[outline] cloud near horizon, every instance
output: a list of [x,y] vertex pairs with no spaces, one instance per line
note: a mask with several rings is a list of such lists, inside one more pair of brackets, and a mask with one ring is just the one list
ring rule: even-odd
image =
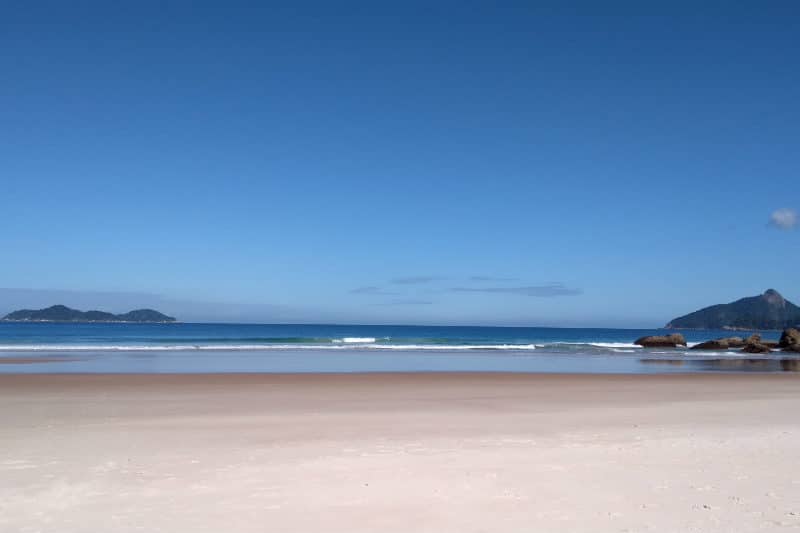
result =
[[364,286],[352,289],[348,292],[351,294],[374,295],[397,295],[400,293],[385,290],[380,287],[376,286]]
[[392,278],[389,283],[396,284],[406,285],[413,284],[420,284],[429,283],[435,281],[444,280],[445,278],[438,276],[410,276],[406,277]]
[[430,305],[434,302],[426,300],[402,299],[396,299],[386,302],[376,303],[371,305],[380,306],[408,305]]
[[798,214],[795,210],[788,208],[782,208],[774,211],[770,216],[769,225],[770,225],[779,229],[786,230],[792,229],[796,227],[798,223]]
[[583,290],[579,289],[566,287],[563,283],[550,283],[545,285],[531,286],[505,287],[453,287],[449,289],[451,292],[470,293],[486,293],[515,294],[536,297],[548,297],[571,296],[583,294]]

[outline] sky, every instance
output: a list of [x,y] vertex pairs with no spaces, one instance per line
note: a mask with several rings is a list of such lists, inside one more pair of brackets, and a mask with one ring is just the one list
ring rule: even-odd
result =
[[148,305],[188,321],[369,323],[653,327],[697,308],[775,289],[799,303],[800,211],[800,4],[793,2],[199,2],[9,2],[3,2],[0,38],[0,312],[59,303],[117,311]]

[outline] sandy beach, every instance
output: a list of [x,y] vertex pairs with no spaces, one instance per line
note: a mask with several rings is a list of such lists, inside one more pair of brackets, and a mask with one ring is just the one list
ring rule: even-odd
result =
[[645,375],[641,376],[457,374],[261,375],[0,375],[0,530],[5,532],[186,531],[433,531],[770,531],[800,528],[800,471],[796,468],[800,437],[800,380],[797,375]]

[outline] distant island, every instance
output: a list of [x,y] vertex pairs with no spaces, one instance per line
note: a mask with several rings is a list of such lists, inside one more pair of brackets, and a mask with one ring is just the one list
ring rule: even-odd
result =
[[63,305],[55,305],[44,309],[36,310],[18,310],[6,315],[2,320],[8,322],[73,322],[84,323],[93,322],[116,323],[160,323],[175,322],[176,319],[151,309],[141,309],[122,314],[116,314],[94,310],[84,312],[79,310],[72,309]]
[[800,307],[786,300],[775,289],[770,289],[761,295],[743,298],[732,303],[713,305],[672,320],[665,327],[669,329],[727,329],[750,330],[779,330],[800,325]]

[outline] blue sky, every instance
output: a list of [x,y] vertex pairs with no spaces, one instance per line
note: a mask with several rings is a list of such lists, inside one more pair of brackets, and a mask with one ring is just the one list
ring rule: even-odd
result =
[[0,309],[59,302],[118,310],[149,304],[188,320],[621,326],[656,326],[695,308],[775,289],[799,302],[800,233],[794,215],[800,207],[800,68],[800,9],[795,2],[669,3],[396,2],[208,3],[9,2],[0,18],[0,216]]

